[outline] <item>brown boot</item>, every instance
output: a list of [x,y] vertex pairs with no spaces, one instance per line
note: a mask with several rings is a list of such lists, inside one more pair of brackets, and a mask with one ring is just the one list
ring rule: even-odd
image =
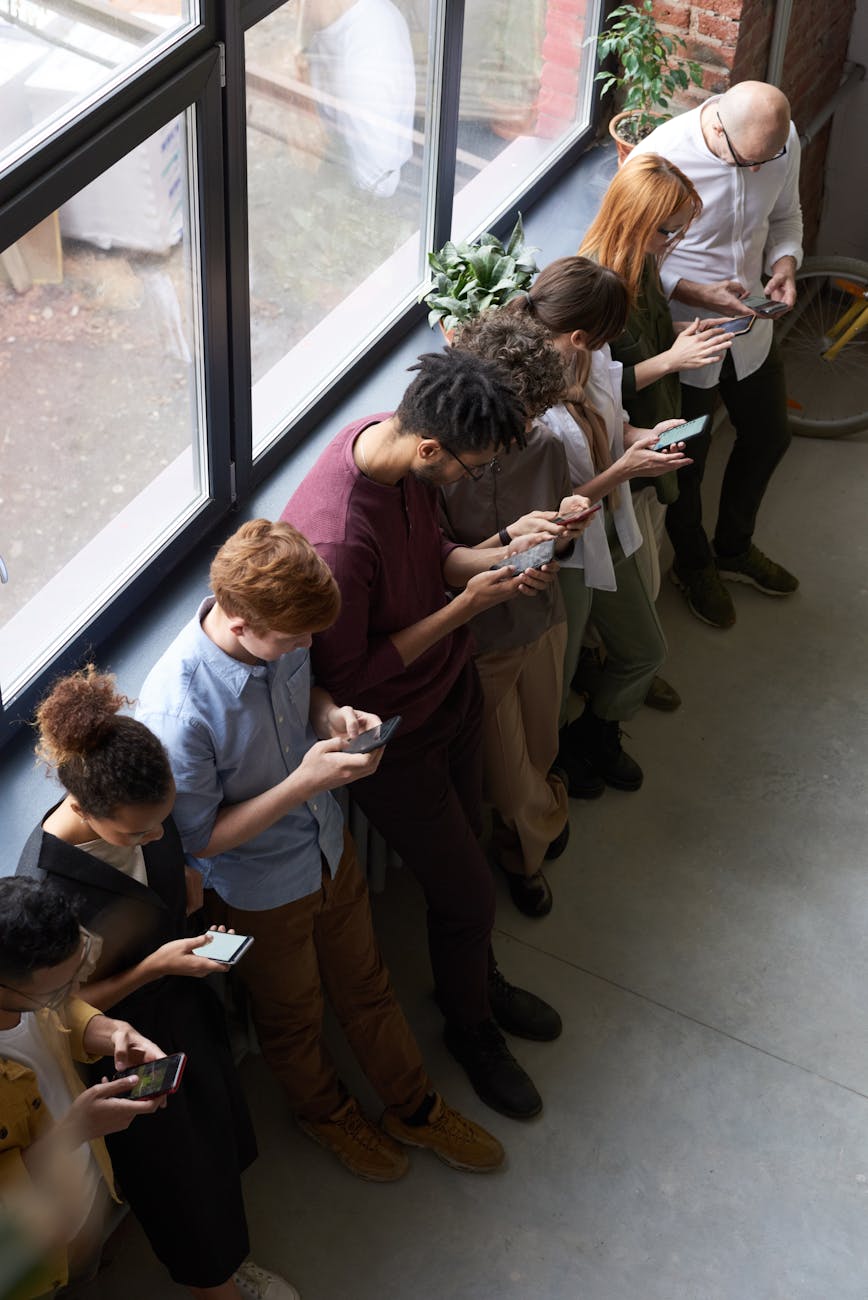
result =
[[395,1181],[404,1175],[409,1167],[409,1159],[400,1146],[363,1115],[356,1100],[351,1097],[327,1119],[320,1121],[310,1121],[297,1116],[297,1122],[302,1131],[335,1155],[348,1170],[357,1176],[371,1181],[384,1182]]
[[426,1122],[419,1125],[410,1125],[390,1110],[384,1112],[381,1122],[384,1131],[403,1144],[432,1150],[437,1157],[453,1168],[473,1172],[490,1172],[500,1167],[505,1159],[504,1150],[497,1139],[480,1126],[469,1120],[445,1103],[438,1093]]

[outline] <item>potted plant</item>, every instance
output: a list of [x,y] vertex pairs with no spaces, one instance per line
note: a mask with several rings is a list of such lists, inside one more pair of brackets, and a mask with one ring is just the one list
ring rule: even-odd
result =
[[698,63],[678,57],[676,52],[687,47],[682,37],[660,33],[654,17],[652,0],[642,0],[641,5],[625,4],[611,11],[606,29],[597,38],[598,57],[601,62],[611,56],[617,58],[618,72],[606,69],[596,74],[604,94],[612,88],[623,92],[622,110],[612,118],[609,128],[618,148],[619,164],[623,162],[635,144],[651,132],[658,123],[668,117],[671,97],[679,90],[686,90],[691,82],[701,87],[702,73]]
[[429,307],[428,322],[432,328],[438,323],[449,341],[457,326],[488,308],[504,305],[528,289],[538,268],[533,254],[538,250],[525,244],[522,219],[520,214],[505,245],[493,234],[486,232],[470,242],[447,242],[440,251],[427,254],[432,276],[419,297]]

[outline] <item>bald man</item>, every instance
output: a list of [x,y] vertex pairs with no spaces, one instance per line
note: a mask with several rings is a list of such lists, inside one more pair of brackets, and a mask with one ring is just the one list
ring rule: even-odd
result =
[[787,596],[797,590],[798,580],[756,547],[752,540],[758,510],[770,480],[790,441],[782,363],[774,341],[772,320],[753,315],[742,300],[753,295],[779,305],[780,315],[795,305],[795,273],[802,259],[802,222],[798,190],[800,147],[786,97],[776,87],[760,82],[743,82],[695,109],[660,125],[631,154],[658,153],[681,168],[695,185],[703,201],[703,211],[680,238],[676,234],[660,271],[677,330],[681,322],[748,315],[752,320],[750,331],[737,337],[723,361],[682,373],[682,414],[687,420],[712,411],[719,390],[737,435],[725,470],[712,548],[703,526],[700,489],[711,436],[691,442],[692,466],[678,472],[680,496],[667,510],[666,525],[676,555],[671,578],[685,594],[691,611],[704,622],[723,629],[735,623],[735,607],[723,580],[744,582],[771,596]]

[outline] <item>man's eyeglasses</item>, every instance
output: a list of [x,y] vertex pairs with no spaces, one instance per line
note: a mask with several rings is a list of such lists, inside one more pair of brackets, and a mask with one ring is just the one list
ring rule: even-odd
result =
[[34,1010],[57,1010],[67,999],[87,965],[90,958],[94,942],[94,936],[81,927],[80,933],[82,944],[81,957],[73,977],[63,985],[44,996],[37,998],[15,987],[0,983],[0,987],[15,994],[19,998],[32,1004]]
[[453,451],[446,445],[441,443],[441,445],[446,452],[455,459],[462,469],[472,480],[477,482],[481,480],[489,469],[495,472],[499,469],[499,462],[496,456],[492,460],[482,466],[469,466]]
[[787,146],[786,144],[775,154],[771,157],[762,160],[750,161],[744,159],[737,153],[727,132],[719,116],[718,112],[716,116],[733,159],[736,166],[740,168],[750,168],[759,167],[783,157],[787,152]]

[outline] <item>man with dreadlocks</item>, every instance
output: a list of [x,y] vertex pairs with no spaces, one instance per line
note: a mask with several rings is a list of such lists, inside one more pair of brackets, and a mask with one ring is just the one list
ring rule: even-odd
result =
[[521,453],[528,417],[506,371],[497,363],[457,349],[423,355],[413,368],[418,372],[394,413],[377,414],[352,422],[334,438],[287,505],[282,518],[302,530],[334,572],[341,594],[341,611],[334,625],[313,638],[312,660],[317,683],[383,718],[401,714],[402,727],[385,749],[379,769],[354,788],[355,801],[421,883],[427,901],[429,948],[438,1002],[446,1019],[445,1042],[486,1104],[514,1118],[530,1118],[542,1109],[540,1094],[505,1044],[501,1029],[534,1040],[556,1039],[562,1029],[559,1015],[541,999],[506,982],[490,950],[496,900],[491,871],[480,844],[482,797],[482,692],[470,654],[469,619],[502,601],[533,595],[553,581],[556,563],[521,573],[491,566],[544,538],[532,533],[515,541],[496,535],[471,548],[448,541],[440,531],[438,489],[466,477],[477,481],[499,453]]

